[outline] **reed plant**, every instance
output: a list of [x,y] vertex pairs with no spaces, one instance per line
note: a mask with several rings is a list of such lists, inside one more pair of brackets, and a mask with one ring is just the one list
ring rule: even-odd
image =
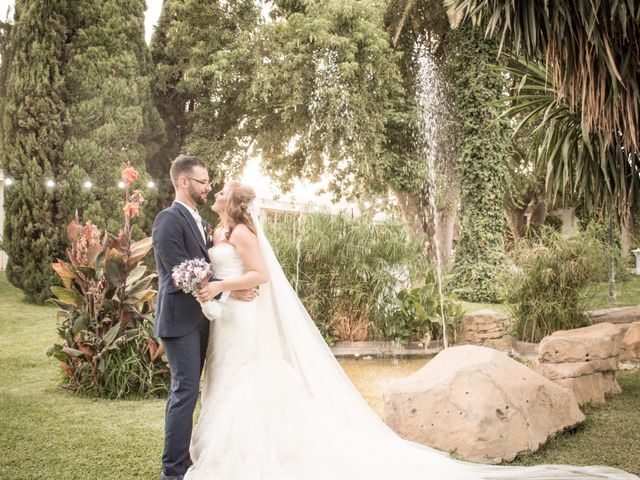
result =
[[521,340],[532,342],[538,342],[545,336],[557,331],[582,327],[588,324],[588,319],[584,312],[588,305],[590,288],[601,276],[607,264],[608,254],[604,245],[587,231],[583,231],[572,237],[564,237],[559,233],[551,229],[545,229],[534,239],[523,240],[516,246],[514,254],[519,273],[515,273],[514,284],[508,299],[514,320],[512,327],[514,335]]
[[389,320],[397,308],[396,292],[425,276],[429,266],[423,255],[423,243],[403,225],[397,222],[375,223],[368,217],[352,218],[344,214],[336,215],[321,213],[305,213],[286,217],[277,223],[267,222],[265,229],[285,273],[327,341],[346,340],[385,339]]

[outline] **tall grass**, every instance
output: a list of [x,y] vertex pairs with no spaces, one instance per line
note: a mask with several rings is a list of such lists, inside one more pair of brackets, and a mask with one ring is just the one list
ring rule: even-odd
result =
[[316,213],[287,217],[279,223],[267,223],[265,230],[289,280],[297,291],[303,303],[327,340],[359,340],[384,338],[387,320],[393,308],[396,308],[395,289],[406,287],[413,279],[424,276],[429,267],[422,254],[422,242],[400,223],[374,224],[369,217],[351,218],[344,215],[333,215]]
[[515,277],[514,287],[509,296],[508,300],[512,305],[514,335],[521,340],[536,342],[555,331],[581,327],[589,323],[584,313],[590,296],[589,284],[600,277],[607,263],[608,254],[603,244],[587,232],[581,232],[575,236],[566,239],[552,229],[545,229],[536,239],[524,241],[515,249],[515,261],[523,271]]

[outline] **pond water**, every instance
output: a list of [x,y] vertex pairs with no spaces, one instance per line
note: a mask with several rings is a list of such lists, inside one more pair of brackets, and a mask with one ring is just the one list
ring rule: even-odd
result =
[[398,378],[408,376],[423,367],[431,359],[427,358],[374,358],[370,359],[338,358],[339,362],[355,386],[373,409],[382,419],[383,415],[383,393],[392,381]]

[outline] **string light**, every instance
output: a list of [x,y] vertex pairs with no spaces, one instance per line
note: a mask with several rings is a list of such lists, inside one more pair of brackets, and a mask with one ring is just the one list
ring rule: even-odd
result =
[[[170,182],[170,179],[160,179],[158,180],[150,180],[146,181],[145,186],[150,189],[154,189],[158,187],[158,183],[163,182]],[[15,184],[16,180],[10,177],[5,177],[4,179],[0,178],[0,182],[2,182],[4,186],[9,187],[13,186]],[[53,179],[47,179],[43,182],[47,188],[53,188],[57,187],[57,182]],[[83,188],[88,189],[94,188],[94,184],[89,178],[82,183]],[[124,190],[126,186],[124,181],[118,181],[118,187]]]

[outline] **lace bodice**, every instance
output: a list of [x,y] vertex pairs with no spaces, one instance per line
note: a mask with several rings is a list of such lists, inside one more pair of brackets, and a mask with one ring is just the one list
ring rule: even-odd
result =
[[240,256],[233,245],[227,242],[222,242],[209,249],[209,258],[213,266],[215,278],[226,279],[239,276],[245,273],[244,265]]

